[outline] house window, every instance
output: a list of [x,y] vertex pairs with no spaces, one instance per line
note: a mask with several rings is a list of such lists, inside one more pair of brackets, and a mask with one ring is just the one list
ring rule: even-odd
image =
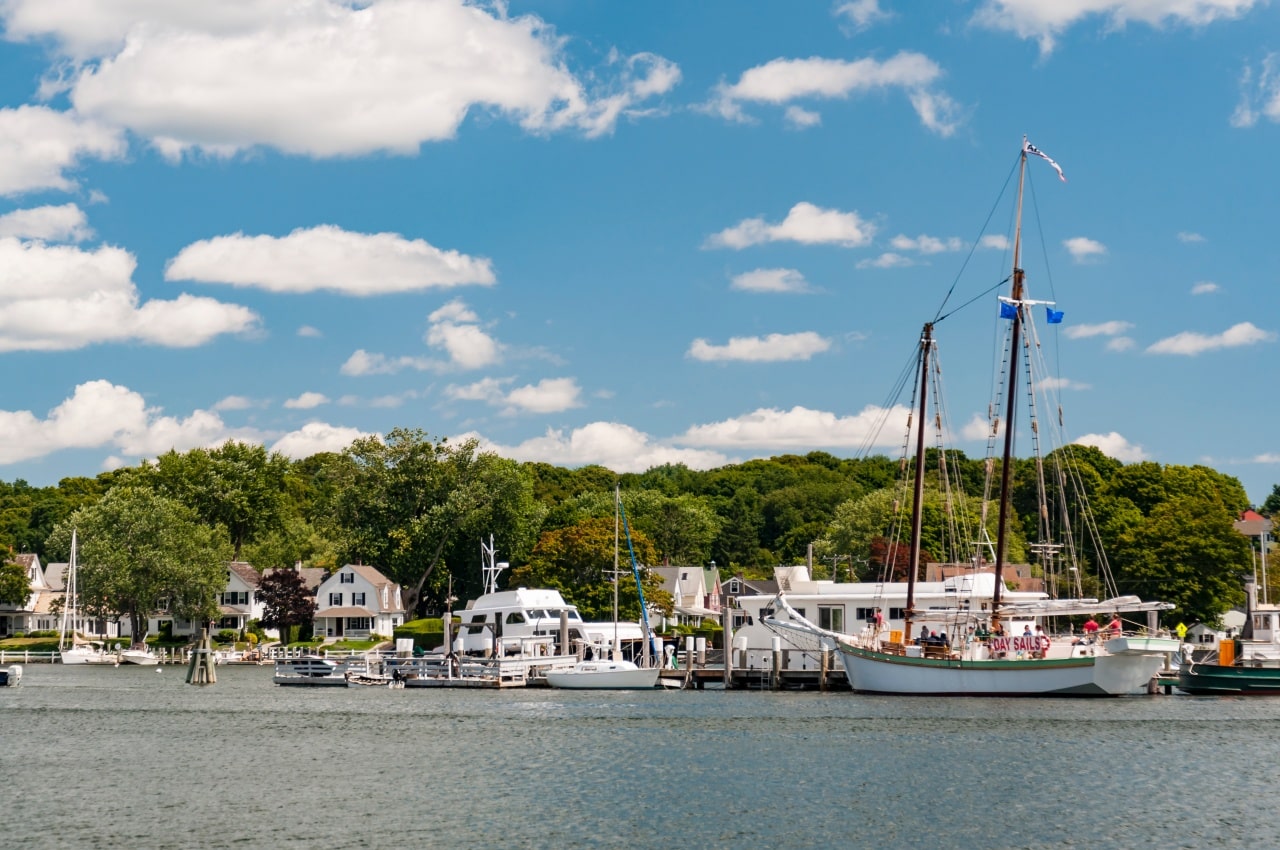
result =
[[347,619],[347,629],[353,631],[369,631],[372,627],[372,622],[371,618],[365,617],[352,617]]
[[340,584],[354,583],[354,573],[344,572],[339,574],[339,578]]
[[870,623],[875,621],[875,607],[857,607],[855,610],[855,620]]
[[340,593],[329,593],[329,606],[341,606],[343,601],[343,594],[339,592]]
[[230,605],[248,605],[248,592],[238,592],[230,591],[224,593],[222,597],[223,604]]
[[352,593],[352,604],[356,606],[365,606],[365,593]]
[[820,606],[818,608],[819,627],[834,632],[844,632],[844,623],[843,619],[844,611],[844,606]]

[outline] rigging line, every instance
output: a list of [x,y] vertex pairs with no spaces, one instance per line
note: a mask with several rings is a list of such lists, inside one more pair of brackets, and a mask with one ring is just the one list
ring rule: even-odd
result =
[[[1029,179],[1032,205],[1037,225],[1037,231],[1040,235],[1040,244],[1047,287],[1049,288],[1050,299],[1056,302],[1057,298],[1047,251],[1047,245],[1043,232],[1043,225],[1038,208],[1038,201],[1033,180]],[[1054,348],[1055,375],[1061,378],[1061,350],[1056,344]],[[1053,328],[1055,340],[1059,335],[1059,329]],[[1061,411],[1061,405],[1057,408]]]
[[946,319],[980,299],[984,298],[994,291],[1001,288],[1010,281],[1012,275],[1010,275],[975,296],[948,313],[940,316],[933,321],[935,325]]
[[955,289],[965,269],[975,253],[988,226],[1006,191],[1013,176],[1017,171],[1022,156],[1021,151],[1015,159],[1003,185],[985,220],[977,238],[971,243],[970,248],[947,293],[939,307],[935,316],[934,323],[940,322],[942,312]]

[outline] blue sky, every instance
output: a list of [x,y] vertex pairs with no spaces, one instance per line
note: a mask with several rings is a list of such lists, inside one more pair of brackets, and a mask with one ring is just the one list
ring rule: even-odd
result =
[[[650,3],[273,0],[5,0],[0,3],[0,354],[7,364],[0,406],[0,477],[41,485],[231,438],[258,441],[294,457],[343,448],[354,437],[408,425],[441,436],[472,435],[513,458],[637,471],[668,461],[703,468],[786,452],[897,453],[899,430],[868,436],[920,332],[955,282],[954,307],[996,284],[1009,273],[1010,176],[1024,135],[1065,169],[1064,184],[1043,161],[1030,161],[1024,261],[1032,296],[1056,302],[1066,321],[1041,331],[1059,377],[1066,435],[1129,462],[1205,463],[1239,478],[1257,502],[1280,480],[1280,449],[1273,436],[1280,203],[1280,17],[1266,0],[992,0]],[[962,448],[981,457],[998,311],[994,293],[939,324],[949,408]]]

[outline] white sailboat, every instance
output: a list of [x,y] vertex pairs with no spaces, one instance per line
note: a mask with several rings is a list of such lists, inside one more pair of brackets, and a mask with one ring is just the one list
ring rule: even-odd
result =
[[[1049,160],[1024,140],[1020,159],[1011,294],[1000,298],[1002,318],[1010,320],[1007,354],[998,530],[994,551],[994,582],[989,603],[944,610],[919,605],[915,588],[921,548],[926,422],[944,420],[940,413],[930,420],[927,401],[935,343],[933,321],[924,326],[918,351],[918,405],[915,438],[914,490],[902,631],[888,634],[878,628],[853,636],[815,626],[780,595],[776,605],[785,615],[765,618],[765,623],[782,634],[816,637],[823,647],[837,650],[852,688],[857,692],[914,695],[1017,696],[1104,696],[1131,693],[1147,684],[1180,642],[1155,632],[1157,612],[1172,609],[1172,605],[1125,596],[1105,600],[1077,599],[1003,599],[1006,534],[1009,521],[1016,401],[1022,394],[1015,388],[1019,358],[1034,358],[1032,308],[1051,304],[1029,299],[1020,263],[1022,199],[1028,153]],[[1032,632],[1030,625],[1055,617],[1146,612],[1147,626],[1134,634],[1117,633],[1104,640],[1096,634],[1057,636]],[[912,623],[945,618],[959,628],[962,637],[953,644],[912,639]],[[1004,636],[1002,623],[1025,623],[1023,635]],[[977,639],[978,630],[985,631],[989,621],[993,635]],[[1039,423],[1033,420],[1030,429],[1038,445]],[[1044,541],[1044,551],[1057,551],[1056,545]]]
[[[615,545],[613,579],[613,617],[614,629],[613,642],[608,659],[582,661],[565,670],[546,672],[545,677],[549,686],[564,689],[651,689],[656,686],[660,670],[657,665],[657,654],[646,651],[646,656],[653,657],[653,666],[643,667],[623,658],[618,633],[618,584],[620,580],[619,559],[619,519],[621,512],[620,490],[615,488]],[[632,572],[638,588],[646,647],[651,647],[652,640],[638,568],[632,551]]]
[[118,660],[114,653],[107,651],[101,642],[85,640],[79,636],[77,629],[77,551],[78,547],[77,532],[73,530],[70,554],[65,583],[65,593],[59,637],[59,651],[60,659],[63,664],[117,664]]

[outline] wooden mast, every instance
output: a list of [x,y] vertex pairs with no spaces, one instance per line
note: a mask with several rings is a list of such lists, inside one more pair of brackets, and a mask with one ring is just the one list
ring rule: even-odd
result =
[[1019,355],[1024,275],[1020,262],[1021,224],[1025,173],[1027,158],[1027,143],[1025,135],[1020,161],[1013,259],[1012,282],[1010,300],[1015,311],[1012,322],[1008,379],[1006,385],[1006,401],[997,541],[994,570],[993,613],[992,618],[993,628],[1000,620],[998,611],[1003,588],[1002,576],[1007,534],[1006,528],[1010,499],[1012,456],[1016,406],[1016,380]]
[[929,352],[932,345],[932,333],[933,323],[926,323],[923,327],[919,362],[920,374],[920,396],[916,429],[916,450],[911,533],[907,574],[907,595],[904,616],[904,642],[911,640],[912,616],[914,609],[914,596],[922,534],[922,509],[925,459],[924,436],[927,408],[927,399]]

